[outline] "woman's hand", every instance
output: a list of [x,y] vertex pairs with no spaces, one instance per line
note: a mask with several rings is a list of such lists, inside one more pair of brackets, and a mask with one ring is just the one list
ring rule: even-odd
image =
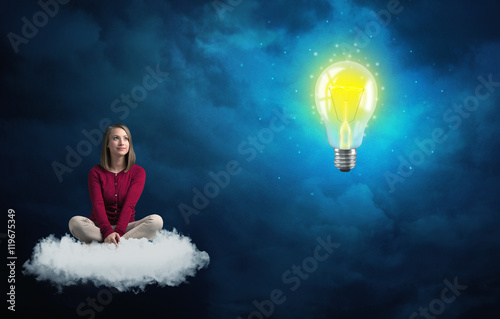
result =
[[120,236],[117,232],[113,232],[105,238],[104,243],[114,243],[117,247],[120,240]]

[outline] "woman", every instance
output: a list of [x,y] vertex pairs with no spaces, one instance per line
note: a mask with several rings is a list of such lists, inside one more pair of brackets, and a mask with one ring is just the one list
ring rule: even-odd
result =
[[135,222],[135,206],[143,190],[145,182],[145,172],[143,168],[135,164],[136,158],[129,129],[124,124],[118,123],[107,128],[104,134],[100,157],[101,163],[93,167],[90,171],[88,180],[92,212],[89,218],[78,216],[73,217],[69,222],[70,232],[78,239],[86,243],[94,241],[118,244],[121,238],[145,238],[152,239],[163,226],[163,220],[159,215],[153,214]]

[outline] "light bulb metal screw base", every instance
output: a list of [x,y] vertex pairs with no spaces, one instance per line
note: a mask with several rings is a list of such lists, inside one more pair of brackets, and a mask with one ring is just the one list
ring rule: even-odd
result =
[[334,162],[336,167],[342,172],[348,172],[353,168],[355,167],[356,161],[356,156],[357,154],[356,149],[339,149],[335,148],[335,158]]

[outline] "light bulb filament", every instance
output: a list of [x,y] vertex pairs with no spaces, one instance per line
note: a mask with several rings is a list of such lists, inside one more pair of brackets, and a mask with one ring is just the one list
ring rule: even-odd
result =
[[[337,119],[341,122],[348,121],[346,122],[351,122],[355,119],[362,96],[364,92],[363,88],[348,86],[333,85],[329,88],[332,104],[337,116]],[[342,110],[339,106],[344,104],[344,108]]]
[[[342,123],[339,129],[340,145],[340,149],[350,149],[352,144],[351,127],[349,123],[355,120],[356,116],[364,89],[358,87],[334,85],[329,88],[330,90],[331,101],[336,113],[337,119]],[[341,107],[342,103],[344,107]]]
[[349,149],[351,146],[351,128],[348,122],[344,121],[341,126],[339,131],[340,139],[340,148],[343,149]]

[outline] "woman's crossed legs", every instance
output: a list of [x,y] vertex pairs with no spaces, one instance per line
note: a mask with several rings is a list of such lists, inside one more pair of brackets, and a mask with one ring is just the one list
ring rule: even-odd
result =
[[[156,214],[152,214],[140,220],[129,223],[123,236],[124,239],[135,238],[144,238],[151,239],[163,228],[163,222],[162,217]],[[103,242],[103,238],[100,229],[93,221],[88,218],[80,216],[73,216],[69,222],[69,227],[71,234],[82,242],[91,243],[92,241]],[[112,225],[112,228],[115,229],[116,225]]]

